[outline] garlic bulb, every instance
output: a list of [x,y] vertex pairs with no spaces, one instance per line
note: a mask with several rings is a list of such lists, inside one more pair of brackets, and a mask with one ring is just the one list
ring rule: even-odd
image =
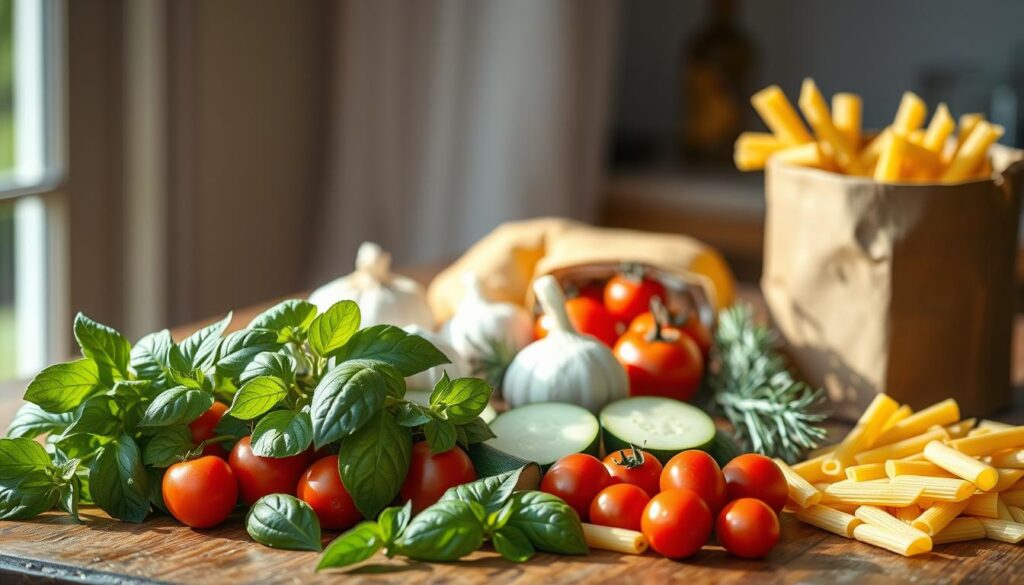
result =
[[491,302],[484,297],[478,277],[474,274],[468,274],[464,276],[465,293],[453,316],[442,328],[442,336],[470,363],[472,375],[482,376],[493,386],[498,386],[503,378],[505,369],[519,351],[533,340],[533,320],[525,309],[515,304],[504,302]]
[[411,391],[426,391],[429,395],[437,381],[441,379],[442,375],[446,372],[451,379],[470,376],[470,367],[468,363],[449,343],[439,336],[414,325],[403,327],[408,333],[421,336],[431,343],[449,359],[451,363],[439,365],[406,378],[407,389]]
[[555,325],[546,337],[532,343],[519,353],[509,366],[504,378],[503,395],[511,407],[537,402],[567,402],[576,404],[596,413],[607,403],[627,396],[629,385],[626,372],[607,346],[595,338],[577,333],[574,329],[564,308],[565,300],[557,281],[552,275],[539,277],[533,284],[535,294],[545,313],[554,316]]
[[423,288],[413,280],[390,272],[390,254],[383,251],[379,245],[365,241],[358,249],[355,265],[357,269],[350,274],[325,284],[312,293],[309,300],[323,311],[340,300],[352,300],[358,303],[361,313],[361,326],[366,327],[381,324],[403,326],[412,324],[432,331],[436,325]]

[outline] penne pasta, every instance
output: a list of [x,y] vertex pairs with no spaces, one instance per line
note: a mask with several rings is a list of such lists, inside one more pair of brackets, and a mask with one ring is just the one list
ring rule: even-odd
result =
[[855,527],[863,523],[863,521],[848,513],[823,505],[814,505],[796,512],[795,517],[802,522],[847,538],[853,538]]
[[968,500],[958,502],[942,502],[934,505],[925,510],[916,518],[910,523],[913,527],[918,529],[927,534],[934,536],[940,532],[966,509],[968,505]]
[[984,518],[979,520],[985,528],[986,538],[1002,542],[1014,544],[1020,543],[1024,538],[1024,524],[1004,520]]
[[819,139],[829,146],[833,158],[842,171],[852,174],[860,174],[862,170],[854,147],[834,126],[828,105],[812,79],[806,77],[802,84],[798,104],[801,111]]
[[[895,425],[909,417],[913,412],[909,405],[904,404],[891,415],[882,428],[882,434],[883,434]],[[874,444],[878,445],[878,439]]]
[[957,137],[957,147],[959,148],[970,134],[978,123],[984,119],[984,115],[980,113],[968,113],[960,116],[958,124]]
[[852,93],[835,93],[832,98],[832,117],[835,128],[854,149],[858,149],[861,141],[862,107],[862,100],[860,96]]
[[[997,495],[1005,504],[1020,507],[1024,507],[1024,490],[1016,490],[1012,491],[1006,491]],[[997,494],[991,494],[994,496]]]
[[993,420],[983,419],[977,424],[978,428],[989,429],[989,430],[998,431],[1006,430],[1014,428],[1014,425]]
[[904,556],[911,556],[931,551],[932,540],[926,536],[914,536],[905,532],[888,530],[867,524],[860,524],[855,527],[853,533],[854,538],[862,542],[883,548]]
[[972,483],[982,490],[990,490],[995,486],[998,480],[998,473],[995,468],[956,450],[938,441],[931,441],[925,446],[924,455],[926,459],[959,477]]
[[936,109],[926,131],[921,143],[922,147],[936,154],[940,154],[947,140],[955,128],[956,124],[946,104],[941,102]]
[[831,162],[823,153],[819,144],[814,142],[793,146],[788,146],[784,149],[774,152],[771,159],[812,168],[827,169],[831,168]]
[[927,112],[927,108],[924,102],[917,95],[912,92],[906,91],[903,95],[893,122],[892,127],[895,131],[908,134],[920,128],[924,122]]
[[846,480],[829,485],[824,491],[821,502],[825,504],[849,504],[902,507],[914,504],[924,491],[920,486],[904,485],[893,483],[859,482],[853,482]]
[[803,509],[818,503],[822,497],[822,493],[808,481],[793,470],[790,466],[780,459],[773,459],[783,473],[787,483],[789,496],[790,500],[798,505]]
[[997,499],[997,519],[1006,521],[1011,522],[1015,521],[1015,520],[1009,509],[1002,499]]
[[1007,506],[1008,509],[1012,517],[1014,522],[1020,523],[1024,523],[1024,509],[1014,506]]
[[781,89],[776,84],[757,92],[751,99],[752,105],[773,134],[781,141],[788,145],[798,145],[814,141],[812,137],[800,119],[797,113]]
[[881,463],[868,463],[870,464],[857,465],[845,468],[846,477],[852,481],[862,482],[886,478],[885,464]]
[[930,550],[930,539],[929,535],[913,526],[901,521],[887,512],[877,507],[871,506],[861,506],[856,510],[855,517],[859,518],[865,523],[883,529],[892,531],[903,532],[917,538],[923,537],[928,539],[928,546]]
[[981,521],[975,518],[956,518],[947,525],[942,531],[932,536],[933,545],[982,539],[986,537],[986,533],[985,528]]
[[989,491],[996,492],[1002,492],[1014,488],[1024,475],[1024,469],[1000,468],[996,468],[999,477],[995,486]]
[[990,464],[998,468],[1011,468],[1024,469],[1024,449],[1010,449],[993,453],[990,460]]
[[885,467],[886,473],[889,478],[893,478],[903,475],[910,475],[936,477],[955,477],[954,475],[932,463],[928,461],[911,461],[899,459],[885,461]]
[[904,507],[894,509],[894,516],[901,521],[908,523],[911,523],[921,515],[923,511],[919,506],[915,505]]
[[1012,427],[1008,429],[998,430],[982,435],[957,439],[950,442],[949,446],[964,454],[976,457],[988,455],[1004,450],[1024,447],[1024,427]]
[[966,500],[974,494],[976,490],[975,485],[962,479],[952,478],[906,475],[900,475],[890,481],[894,483],[921,487],[923,491],[921,497],[934,502],[958,502]]
[[604,526],[586,523],[582,523],[584,538],[588,547],[628,554],[642,554],[648,547],[648,540],[641,532],[620,528]]
[[998,518],[998,509],[999,495],[994,493],[988,494],[977,494],[968,499],[967,507],[963,510],[963,515],[992,518]]
[[854,459],[859,464],[882,462],[892,459],[899,459],[920,453],[929,442],[948,439],[948,432],[943,427],[936,427],[921,434],[890,444],[857,454]]
[[[836,450],[826,456],[822,468],[826,474],[835,476],[842,474],[845,467],[853,464],[854,456],[862,451],[870,448],[881,433],[883,425],[899,407],[897,403],[885,394],[877,394],[860,418],[856,425],[837,447]],[[867,463],[876,461],[858,461],[856,463]]]
[[952,399],[947,399],[919,411],[900,421],[890,429],[884,432],[878,439],[875,446],[881,446],[889,444],[919,435],[934,426],[943,426],[953,424],[960,420],[960,411],[957,402]]
[[784,149],[789,146],[770,133],[752,132],[743,132],[737,140],[734,157],[734,161],[738,169],[743,171],[764,169],[768,159],[776,152]]
[[876,181],[885,182],[898,181],[901,177],[901,173],[907,150],[908,142],[906,134],[894,129],[889,135],[874,169],[873,177]]
[[979,121],[955,154],[941,177],[942,181],[951,182],[960,181],[970,178],[981,163],[982,159],[986,157],[989,147],[999,139],[1005,132],[1003,127],[983,121]]
[[957,439],[969,435],[974,426],[976,419],[971,418],[952,424],[944,427],[949,435],[950,439]]
[[790,468],[796,473],[812,484],[818,482],[825,480],[835,479],[825,474],[822,467],[828,452],[799,463],[794,464]]

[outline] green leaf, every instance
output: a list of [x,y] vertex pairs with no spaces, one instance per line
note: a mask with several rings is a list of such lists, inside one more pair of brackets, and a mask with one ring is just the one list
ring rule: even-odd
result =
[[398,327],[391,325],[379,325],[360,330],[354,334],[344,346],[331,353],[339,362],[359,358],[383,361],[392,365],[405,377],[410,376],[441,364],[449,363],[448,358],[432,344],[420,336],[410,334]]
[[281,335],[293,334],[298,333],[300,339],[304,338],[305,332],[317,314],[317,307],[307,301],[295,299],[291,299],[282,302],[255,317],[248,326],[249,329],[265,329],[272,330]]
[[507,526],[493,534],[492,539],[492,543],[496,551],[504,558],[509,561],[519,563],[527,561],[535,554],[535,550],[528,537],[519,529],[513,526]]
[[379,412],[387,396],[400,397],[404,394],[405,386],[404,378],[396,369],[384,362],[361,359],[354,359],[341,363],[327,372],[314,390],[311,407],[315,446],[319,447],[354,433]]
[[438,386],[431,395],[430,402],[431,408],[442,413],[443,416],[453,423],[457,424],[468,423],[478,417],[488,404],[492,391],[490,386],[484,380],[476,378],[459,378],[442,387]]
[[297,455],[305,451],[312,442],[313,432],[311,420],[307,413],[287,410],[278,410],[268,414],[257,423],[252,434],[252,449],[255,455],[263,457],[273,457],[277,458]]
[[399,551],[403,554],[417,560],[437,562],[454,561],[475,551],[482,545],[484,537],[484,528],[472,509],[471,504],[458,500],[439,501],[414,518],[406,528],[397,544]]
[[77,477],[72,476],[65,485],[60,488],[58,492],[58,502],[61,508],[69,514],[75,522],[79,522],[79,507],[81,491],[81,485]]
[[501,508],[511,496],[517,486],[521,474],[526,467],[493,476],[482,478],[469,483],[449,488],[443,495],[441,500],[459,500],[467,502],[477,502],[484,506],[486,511],[493,512]]
[[126,338],[114,329],[92,320],[82,313],[78,313],[74,321],[74,335],[82,351],[84,357],[93,359],[100,366],[110,369],[118,374],[120,378],[127,378],[130,355],[130,344]]
[[231,415],[238,419],[247,420],[260,416],[270,410],[287,395],[287,388],[284,381],[274,376],[259,376],[246,382],[235,395],[229,411]]
[[580,520],[576,512],[566,503],[556,496],[541,491],[526,491],[513,494],[512,499],[515,508],[505,527],[513,527],[522,531],[536,549],[557,554],[586,554],[588,550],[583,534]]
[[283,494],[270,494],[259,499],[252,507],[246,517],[246,529],[252,540],[269,547],[290,550],[321,550],[321,530],[317,516],[308,504],[291,495]]
[[89,484],[92,498],[99,507],[113,517],[121,520],[138,523],[144,520],[150,509],[148,486],[148,476],[142,462],[142,457],[136,444],[130,436],[124,435],[100,448],[90,466]]
[[410,428],[420,426],[429,422],[431,418],[429,410],[415,403],[406,401],[399,406],[396,418],[399,425]]
[[174,344],[172,337],[169,331],[165,329],[159,332],[149,334],[140,339],[131,350],[129,364],[139,378],[149,380],[158,380],[162,375],[164,370],[170,366],[169,353]]
[[45,433],[61,433],[74,421],[74,414],[69,412],[65,413],[50,413],[44,410],[34,403],[26,402],[17,411],[6,432],[6,436],[12,438],[34,438]]
[[407,526],[412,517],[412,503],[409,499],[403,507],[393,507],[385,508],[381,513],[378,519],[378,524],[383,538],[387,547],[391,547],[400,537]]
[[38,405],[43,409],[52,413],[60,413],[69,411],[79,406],[84,400],[102,389],[96,363],[91,359],[86,358],[76,361],[53,365],[44,369],[32,381],[26,390],[25,399]]
[[166,471],[164,468],[146,467],[148,486],[147,495],[151,505],[163,512],[168,513],[168,510],[163,498],[162,489],[162,482]]
[[204,413],[213,405],[214,399],[213,395],[205,391],[179,386],[167,390],[159,394],[148,406],[138,425],[142,427],[159,427],[190,423]]
[[90,457],[106,444],[111,442],[111,438],[94,435],[87,433],[74,433],[63,436],[56,441],[56,447],[69,458],[86,459]]
[[[251,426],[249,422],[238,419],[232,416],[226,412],[221,418],[214,430],[215,436],[234,436],[236,440],[251,434]],[[225,444],[226,450],[229,445]]]
[[336,568],[348,566],[368,559],[384,546],[384,540],[376,522],[362,522],[330,543],[321,556],[316,568],[317,571],[329,568]]
[[282,379],[286,388],[294,384],[297,365],[295,358],[279,352],[263,352],[256,355],[239,376],[239,381],[243,383],[260,376],[272,376]]
[[358,510],[367,518],[373,518],[397,495],[405,479],[411,460],[411,436],[409,430],[398,425],[391,413],[384,409],[377,413],[376,418],[342,441],[339,453],[339,469],[341,478]]
[[15,478],[6,478],[0,481],[0,520],[20,520],[32,518],[52,508],[57,502],[60,495],[61,485],[48,470],[36,469]]
[[165,468],[179,461],[183,455],[195,448],[189,427],[185,425],[177,425],[161,428],[154,436],[150,438],[143,451],[143,463],[148,466]]
[[214,363],[221,340],[221,336],[228,326],[232,318],[232,314],[230,311],[223,319],[197,331],[177,345],[177,353],[187,366],[183,368],[176,363],[175,367],[180,370],[205,369]]
[[485,421],[478,416],[477,418],[465,424],[459,426],[459,429],[465,432],[466,445],[480,443],[496,437],[496,436]]
[[308,338],[311,349],[319,356],[326,356],[345,345],[359,328],[361,320],[361,314],[357,303],[350,300],[343,300],[333,305],[313,320],[308,330]]
[[0,480],[16,480],[35,471],[42,471],[52,467],[51,459],[42,445],[31,439],[25,438],[14,438],[12,439],[0,439]]
[[76,420],[67,430],[68,434],[87,433],[103,436],[117,436],[123,432],[125,426],[122,417],[122,408],[114,397],[107,394],[91,397],[83,403],[81,412]]
[[229,334],[222,340],[219,352],[219,357],[216,367],[219,374],[228,378],[237,378],[258,354],[269,351],[277,351],[282,345],[278,340],[278,332],[267,329],[246,329]]
[[439,454],[450,450],[456,446],[456,428],[451,422],[438,418],[434,418],[422,427],[432,454]]

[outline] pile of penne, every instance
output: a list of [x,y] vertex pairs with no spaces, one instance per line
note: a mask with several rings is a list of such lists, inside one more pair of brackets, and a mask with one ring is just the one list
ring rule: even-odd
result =
[[863,136],[861,125],[862,103],[860,96],[849,93],[838,93],[833,96],[830,108],[814,81],[808,78],[803,81],[798,105],[813,133],[809,131],[779,86],[771,86],[755,94],[750,101],[771,132],[745,132],[736,141],[734,158],[737,168],[744,171],[763,169],[771,158],[799,165],[859,176],[871,177],[880,182],[955,182],[988,177],[992,172],[987,150],[1004,134],[1004,128],[986,121],[981,113],[962,114],[958,126],[945,103],[940,103],[926,127],[927,105],[911,91],[904,93],[892,124],[871,138]]
[[933,545],[986,538],[1011,544],[1024,539],[1024,428],[990,421],[960,420],[959,406],[952,398],[915,413],[883,394],[876,397],[843,442],[812,454],[813,458],[791,466],[777,460],[789,483],[789,509],[797,519],[830,532],[908,556],[930,551]]

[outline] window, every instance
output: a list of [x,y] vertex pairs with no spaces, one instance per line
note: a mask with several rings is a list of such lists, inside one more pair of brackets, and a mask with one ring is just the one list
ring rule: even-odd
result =
[[45,365],[52,358],[49,313],[56,300],[52,284],[60,267],[54,266],[51,242],[60,226],[55,224],[56,187],[61,177],[60,136],[63,98],[59,90],[59,18],[63,6],[60,0],[0,0],[0,379],[28,376]]

